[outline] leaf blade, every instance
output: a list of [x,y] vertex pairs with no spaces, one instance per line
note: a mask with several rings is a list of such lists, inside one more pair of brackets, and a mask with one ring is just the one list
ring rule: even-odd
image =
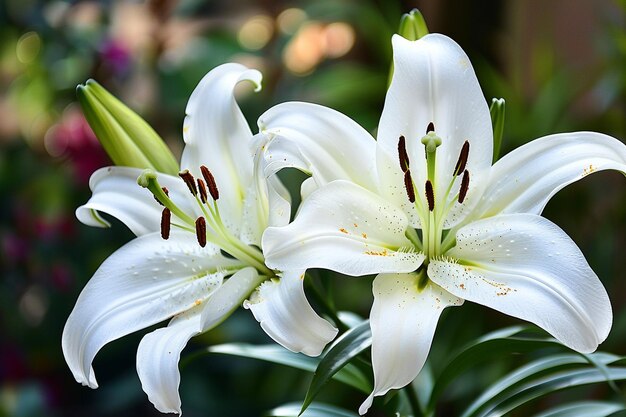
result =
[[371,332],[369,322],[366,321],[350,329],[334,342],[319,362],[307,391],[300,412],[301,416],[322,388],[333,376],[347,365],[350,360],[351,360],[371,345]]

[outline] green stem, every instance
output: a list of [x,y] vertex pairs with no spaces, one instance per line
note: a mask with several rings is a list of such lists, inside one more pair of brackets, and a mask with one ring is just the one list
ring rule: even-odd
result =
[[417,395],[411,383],[403,388],[403,390],[406,394],[412,413],[413,417],[423,417],[426,415],[422,412]]

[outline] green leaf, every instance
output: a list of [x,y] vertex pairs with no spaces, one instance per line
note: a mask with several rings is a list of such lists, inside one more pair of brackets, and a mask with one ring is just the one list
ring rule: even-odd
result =
[[[617,380],[626,379],[626,367],[604,367],[600,369],[591,364],[585,355],[571,353],[552,356],[540,359],[514,371],[491,386],[488,390],[469,406],[462,416],[467,417],[478,417],[496,415],[504,415],[522,405],[539,397],[568,388],[602,382],[609,380]],[[615,362],[620,358],[614,355],[603,353],[597,353],[589,356],[594,356],[594,362],[607,365]]]
[[589,417],[608,417],[618,412],[626,410],[625,404],[607,402],[591,401],[586,402],[579,402],[557,407],[542,413],[536,415],[533,417],[578,417],[582,416]]
[[[320,403],[312,403],[309,407],[302,415],[302,417],[359,417],[358,415],[352,412],[333,406]],[[274,409],[265,414],[268,417],[296,417],[299,415],[300,407],[300,403],[289,403]]]
[[301,409],[300,414],[304,412],[324,385],[338,372],[346,366],[348,362],[365,350],[371,345],[371,332],[368,320],[347,331],[339,338],[334,342],[322,358],[316,369],[308,389]]
[[552,346],[566,349],[554,339],[549,337],[541,337],[524,334],[535,327],[529,326],[514,326],[490,333],[474,341],[465,347],[450,361],[436,378],[426,410],[433,411],[439,398],[447,386],[461,374],[474,366],[478,365],[482,362],[489,361],[499,355],[532,351],[538,349]]
[[[294,368],[310,372],[314,372],[321,359],[307,356],[302,354],[291,352],[278,345],[260,345],[238,344],[222,344],[213,346],[208,348],[207,352],[257,359],[288,366]],[[355,366],[348,364],[333,376],[333,378],[368,394],[371,390],[371,386],[369,381],[361,371]]]
[[505,100],[502,98],[499,99],[493,98],[492,103],[490,107],[490,113],[492,122],[493,130],[493,157],[492,162],[495,163],[499,158],[503,136],[505,116]]

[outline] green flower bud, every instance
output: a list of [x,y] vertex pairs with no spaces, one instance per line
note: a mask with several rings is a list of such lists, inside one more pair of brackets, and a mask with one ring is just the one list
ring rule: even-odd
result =
[[399,27],[398,34],[411,41],[418,40],[429,33],[424,17],[418,9],[414,9],[407,13],[403,14]]
[[504,128],[505,110],[505,100],[502,98],[499,99],[493,98],[492,103],[490,107],[490,113],[492,122],[493,130],[493,137],[494,141],[493,152],[493,164],[498,160],[500,152],[503,135]]
[[[415,8],[408,13],[404,13],[401,18],[399,27],[398,34],[408,40],[413,41],[417,40],[429,33],[426,23],[423,16],[419,10]],[[394,69],[392,61],[388,79],[387,88],[390,85]]]
[[162,139],[146,121],[110,93],[95,81],[90,79],[83,85],[77,86],[77,96],[87,120],[98,139],[109,156],[116,165],[143,168],[149,168],[175,176],[179,169],[177,161]]

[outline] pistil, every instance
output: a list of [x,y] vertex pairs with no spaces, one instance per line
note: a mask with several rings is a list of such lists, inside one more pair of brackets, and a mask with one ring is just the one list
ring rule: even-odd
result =
[[427,256],[426,262],[437,254],[439,240],[441,231],[439,231],[437,215],[439,212],[435,211],[436,199],[435,191],[436,177],[436,151],[442,142],[441,138],[435,133],[435,127],[432,121],[427,127],[425,136],[421,139],[421,143],[425,146],[427,169],[427,178],[424,190],[428,207],[428,213],[424,213],[422,217],[426,221],[423,221],[424,250]]
[[190,226],[193,226],[195,222],[192,218],[181,210],[169,197],[160,185],[157,179],[157,175],[153,170],[147,169],[141,174],[137,180],[137,182],[140,186],[148,189],[161,204],[167,208],[174,214]]

